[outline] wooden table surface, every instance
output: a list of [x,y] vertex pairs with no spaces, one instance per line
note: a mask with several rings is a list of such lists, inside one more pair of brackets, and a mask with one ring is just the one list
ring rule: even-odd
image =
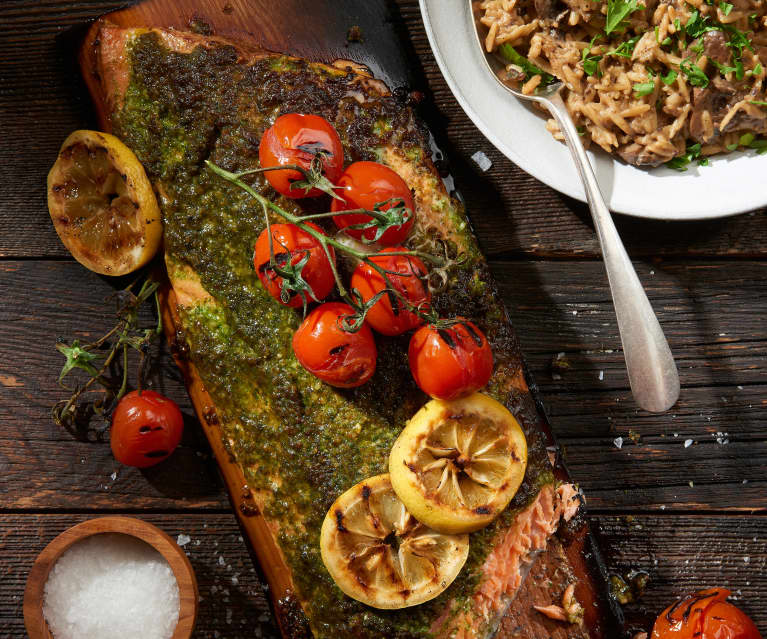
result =
[[[767,366],[767,218],[764,210],[710,222],[662,223],[619,217],[615,219],[676,357],[683,386],[679,403],[665,415],[640,411],[632,401],[598,246],[586,207],[544,186],[506,160],[480,134],[453,99],[432,57],[415,0],[397,0],[393,12],[415,63],[418,88],[426,94],[424,114],[450,160],[450,168],[469,206],[473,224],[498,280],[543,405],[561,445],[570,471],[587,495],[589,512],[611,574],[645,570],[652,578],[643,599],[624,608],[630,623],[642,624],[681,592],[712,585],[727,586],[767,634]],[[174,537],[182,533],[192,537],[186,548],[199,578],[202,597],[196,637],[275,637],[262,583],[248,553],[182,385],[166,355],[154,386],[179,401],[188,419],[183,445],[168,462],[145,472],[118,466],[106,444],[77,442],[50,421],[50,407],[66,393],[55,382],[63,360],[54,347],[56,339],[91,336],[110,327],[112,283],[74,263],[52,229],[45,202],[45,176],[68,132],[92,124],[85,97],[79,94],[67,53],[54,40],[61,31],[124,4],[123,0],[4,0],[0,7],[0,337],[0,637],[24,637],[21,604],[26,575],[36,555],[58,533],[77,522],[106,513],[129,513],[154,522]],[[490,157],[493,166],[484,174],[469,158],[480,149]]]

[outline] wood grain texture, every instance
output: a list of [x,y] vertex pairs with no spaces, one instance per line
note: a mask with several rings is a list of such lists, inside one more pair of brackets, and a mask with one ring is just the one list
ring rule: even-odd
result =
[[[653,303],[662,305],[659,315],[675,351],[684,355],[682,397],[674,410],[662,416],[638,412],[630,399],[609,304],[609,297],[586,207],[541,185],[500,156],[473,126],[452,97],[432,58],[415,0],[396,0],[393,23],[410,37],[416,85],[427,93],[423,111],[448,156],[485,252],[499,260],[492,265],[568,465],[589,496],[592,511],[633,512],[633,519],[607,513],[594,518],[611,573],[646,568],[653,578],[642,604],[626,607],[628,620],[648,620],[682,591],[704,586],[730,585],[743,606],[767,634],[767,601],[764,564],[767,517],[733,514],[740,503],[764,509],[764,404],[767,393],[764,378],[764,262],[767,234],[764,211],[718,221],[685,224],[648,222],[618,216],[617,222]],[[36,554],[62,529],[102,511],[174,511],[170,514],[140,514],[174,536],[183,531],[194,538],[188,547],[200,584],[202,598],[196,637],[276,637],[262,590],[232,515],[219,512],[229,504],[180,381],[163,375],[155,382],[181,404],[188,421],[183,447],[154,473],[117,468],[105,444],[77,444],[53,426],[47,412],[63,392],[54,384],[61,362],[53,347],[54,338],[110,325],[112,309],[102,303],[112,286],[74,263],[9,261],[0,264],[0,327],[0,620],[0,638],[25,637],[21,609],[24,578]],[[6,142],[0,148],[4,171],[0,183],[0,258],[69,258],[48,220],[43,180],[60,144],[71,130],[94,122],[72,66],[73,51],[55,38],[70,27],[125,4],[124,0],[5,0],[0,6],[0,130]],[[481,173],[469,157],[480,148],[494,161],[489,173]],[[716,516],[688,516],[684,512],[717,508]],[[716,431],[730,433],[731,444],[716,444]],[[560,351],[569,365],[551,365]],[[628,439],[631,430],[642,436],[637,445]],[[617,435],[625,438],[620,451],[612,442]],[[68,508],[88,514],[54,514]],[[684,449],[687,437],[696,443]]]
[[[220,514],[136,515],[142,519],[156,525],[175,540],[181,533],[192,538],[183,548],[191,563],[198,581],[200,600],[194,637],[206,638],[223,637],[229,639],[263,637],[271,639],[277,637],[264,594],[264,587],[245,548],[239,528],[232,514]],[[67,528],[98,515],[96,511],[87,515],[3,514],[0,518],[0,580],[0,635],[3,639],[25,637],[22,607],[23,594],[27,575],[36,557],[51,540]]]
[[[669,266],[669,272],[699,273],[698,285],[709,293],[698,315],[716,323],[696,328],[692,309],[687,321],[673,321],[690,302],[686,288],[672,284],[676,279],[644,272],[651,301],[666,300],[658,314],[673,348],[689,352],[680,370],[684,387],[679,402],[669,414],[657,415],[637,410],[630,396],[605,289],[600,287],[601,266],[598,262],[498,262],[493,267],[541,394],[572,475],[588,494],[590,507],[599,510],[659,508],[685,511],[698,507],[710,510],[764,509],[767,492],[763,470],[767,461],[764,413],[767,389],[764,367],[766,340],[759,341],[759,324],[767,306],[756,279],[762,265],[744,263],[735,278],[729,262]],[[0,484],[0,508],[173,508],[223,509],[229,506],[182,382],[166,352],[153,386],[180,402],[187,421],[183,445],[166,464],[143,471],[116,465],[107,446],[76,442],[49,419],[50,406],[67,393],[54,382],[64,360],[54,347],[56,337],[83,338],[86,326],[91,337],[110,327],[112,307],[106,300],[115,284],[69,261],[0,262],[0,296],[8,301],[0,311],[3,330],[0,346],[0,455],[5,481]],[[30,291],[27,300],[15,299],[14,290]],[[712,381],[702,375],[713,368],[717,376]],[[617,436],[624,439],[621,450],[612,443]],[[734,348],[745,338],[745,348]],[[685,449],[687,438],[696,443]]]
[[[599,542],[606,550],[607,572],[622,576],[633,570],[643,570],[650,575],[650,583],[645,594],[638,602],[624,607],[629,626],[647,628],[656,614],[681,592],[726,583],[732,588],[737,603],[753,617],[760,629],[767,629],[767,609],[762,595],[767,589],[767,539],[763,517],[659,516],[602,516],[593,518]],[[184,548],[196,573],[201,597],[195,636],[203,638],[250,639],[257,637],[276,639],[262,585],[240,538],[240,533],[232,514],[142,515],[141,518],[161,528],[175,539],[181,533],[190,535],[191,541]],[[38,553],[61,531],[85,519],[85,515],[60,515],[28,513],[0,516],[0,570],[3,586],[0,590],[0,637],[7,639],[25,636],[21,609],[26,576]],[[535,566],[532,573],[534,578],[545,566]]]

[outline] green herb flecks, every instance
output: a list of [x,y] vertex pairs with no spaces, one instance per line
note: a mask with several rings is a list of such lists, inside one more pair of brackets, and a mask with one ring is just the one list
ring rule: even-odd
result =
[[592,49],[595,41],[599,36],[599,33],[593,37],[588,46],[583,49],[581,56],[582,65],[585,73],[590,76],[601,76],[601,72],[598,65],[599,61],[604,57],[600,55],[589,55]]
[[703,88],[707,87],[709,83],[709,79],[702,69],[695,64],[689,59],[685,59],[680,64],[680,69],[685,75],[689,83],[693,86]]
[[678,76],[677,70],[670,69],[665,75],[661,75],[662,82],[666,85],[671,85],[675,81]]
[[703,165],[707,164],[707,158],[701,158],[701,143],[694,143],[692,144],[688,144],[685,153],[682,154],[665,163],[667,167],[681,172],[686,171],[691,161],[698,160],[699,165]]
[[542,76],[542,80],[541,84],[545,86],[555,82],[556,78],[534,64],[528,59],[516,51],[510,44],[506,43],[499,47],[498,52],[506,61],[520,68],[525,74],[526,80],[536,75]]
[[636,97],[640,97],[648,95],[652,93],[655,89],[655,82],[653,81],[642,83],[635,83],[633,86],[633,90]]
[[623,42],[613,50],[608,52],[606,55],[611,56],[617,56],[627,58],[631,58],[634,49],[637,43],[642,36],[641,35],[637,35]]
[[625,28],[621,23],[634,12],[639,9],[645,6],[639,5],[637,0],[608,0],[607,13],[605,28],[605,33],[609,35],[614,31],[621,30]]
[[754,149],[760,155],[767,153],[767,139],[757,138],[753,133],[746,133],[740,137],[738,144],[744,147]]

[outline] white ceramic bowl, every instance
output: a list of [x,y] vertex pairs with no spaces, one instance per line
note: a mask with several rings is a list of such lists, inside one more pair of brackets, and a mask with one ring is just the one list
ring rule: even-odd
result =
[[[427,34],[436,59],[447,82],[459,103],[488,140],[518,166],[544,183],[569,196],[585,201],[585,195],[566,147],[553,139],[545,128],[544,118],[527,104],[516,99],[502,88],[485,67],[475,34],[470,0],[419,0]],[[668,220],[692,220],[721,217],[744,212],[767,205],[767,155],[739,151],[725,156],[711,158],[709,166],[699,167],[694,161],[684,173],[665,168],[641,169],[616,161],[604,152],[589,153],[609,207],[614,211],[641,217]]]

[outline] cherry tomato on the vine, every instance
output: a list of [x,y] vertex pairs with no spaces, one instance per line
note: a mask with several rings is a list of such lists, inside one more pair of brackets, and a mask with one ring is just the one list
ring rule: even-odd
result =
[[408,355],[411,372],[418,386],[431,397],[444,400],[450,400],[471,394],[486,385],[491,376],[493,368],[493,357],[491,348],[483,332],[471,322],[459,318],[458,322],[446,328],[438,328],[432,325],[426,325],[417,330],[410,340]]
[[183,429],[183,416],[177,404],[159,393],[151,390],[131,391],[121,399],[113,414],[110,441],[114,457],[123,464],[140,468],[146,468],[157,464],[170,456],[181,440]]
[[[304,302],[322,301],[333,290],[335,282],[331,264],[319,240],[295,224],[271,224],[272,247],[277,268],[283,272],[279,274],[270,263],[269,235],[265,229],[260,234],[255,245],[254,256],[254,266],[263,285],[270,294],[282,304],[296,308],[301,307]],[[327,250],[335,264],[335,253],[330,245]],[[314,224],[309,222],[308,226],[320,233],[323,231]]]
[[409,212],[408,217],[400,224],[389,227],[378,238],[379,226],[362,229],[350,229],[349,226],[365,224],[372,220],[371,216],[366,214],[335,215],[333,219],[338,227],[354,238],[375,241],[384,246],[389,246],[402,243],[409,233],[414,223],[415,210],[411,192],[404,180],[393,170],[377,162],[361,161],[349,165],[336,183],[341,188],[335,191],[343,200],[333,199],[331,205],[332,212],[339,212],[354,209],[374,210],[377,204],[383,212],[401,203]]
[[300,325],[293,337],[293,348],[298,361],[311,373],[323,381],[336,387],[349,388],[359,386],[368,381],[375,372],[377,351],[372,332],[368,326],[364,325],[356,332],[349,332],[343,329],[341,319],[354,313],[354,309],[349,305],[338,302],[324,303],[313,310]]
[[[423,262],[415,256],[399,255],[388,255],[386,253],[408,251],[403,247],[391,247],[383,250],[380,254],[371,256],[369,260],[384,270],[392,287],[398,292],[413,306],[425,311],[428,307],[431,297],[425,277],[428,272]],[[366,320],[374,330],[386,335],[398,335],[419,326],[423,323],[422,318],[408,309],[401,298],[389,291],[381,297],[367,313]],[[387,288],[384,276],[371,265],[363,261],[356,268],[351,279],[351,287],[359,292],[366,303],[377,294]]]
[[651,635],[651,639],[762,639],[753,621],[742,611],[727,601],[730,591],[726,589],[708,589],[686,596],[664,610],[656,621]]
[[[336,183],[343,170],[343,148],[339,135],[331,124],[321,116],[290,113],[279,116],[271,127],[264,133],[259,146],[259,157],[262,169],[284,165],[297,165],[307,171],[311,169],[313,160],[318,156],[322,164],[322,173],[330,183]],[[305,176],[299,171],[294,169],[264,171],[265,177],[275,190],[287,197],[297,199],[308,197],[317,197],[323,193],[319,188],[306,189],[295,184],[305,180]]]

